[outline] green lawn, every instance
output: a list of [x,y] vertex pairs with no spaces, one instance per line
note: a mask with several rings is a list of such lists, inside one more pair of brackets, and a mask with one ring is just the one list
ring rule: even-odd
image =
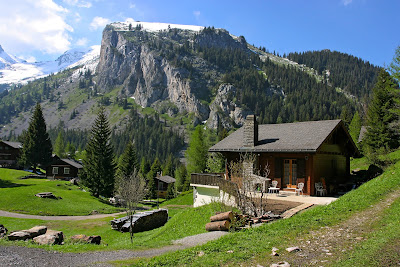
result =
[[[89,215],[94,209],[100,213],[112,213],[121,211],[122,210],[106,203],[102,203],[99,199],[93,197],[87,192],[82,191],[79,187],[73,185],[67,181],[52,181],[45,179],[18,179],[32,173],[9,169],[0,168],[0,209],[13,212],[38,215]],[[34,195],[41,192],[51,192],[57,197],[62,199],[47,199],[37,197]]]
[[[400,188],[400,162],[397,162],[394,166],[388,167],[382,175],[362,185],[358,188],[348,193],[329,205],[316,207],[286,220],[282,220],[256,228],[228,235],[204,245],[189,249],[169,253],[149,259],[142,259],[126,262],[138,266],[216,266],[227,265],[231,266],[246,265],[267,265],[270,261],[280,261],[269,254],[273,246],[283,251],[288,247],[295,243],[298,237],[306,235],[312,230],[316,230],[326,226],[334,226],[346,220],[357,212],[363,211],[378,202],[390,192]],[[399,199],[385,210],[385,215],[374,228],[370,239],[360,243],[360,249],[355,249],[348,255],[347,259],[336,264],[339,266],[360,266],[364,265],[379,266],[375,263],[390,263],[398,258],[398,252],[400,225],[399,221],[400,215]],[[394,160],[398,158],[399,152],[397,151],[388,156]],[[227,253],[228,249],[235,253]],[[198,256],[201,251],[203,256]]]
[[[56,250],[66,252],[81,252],[97,250],[137,249],[142,249],[166,246],[171,244],[171,241],[188,236],[205,232],[205,224],[209,221],[209,217],[217,211],[224,211],[226,207],[217,204],[193,208],[187,208],[183,209],[177,208],[169,208],[169,215],[173,217],[162,227],[149,231],[135,234],[133,244],[130,243],[129,233],[122,233],[111,229],[110,222],[113,218],[111,217],[93,220],[75,221],[49,221],[0,217],[0,223],[4,225],[9,231],[13,231],[27,229],[36,225],[46,225],[49,229],[62,230],[66,238],[63,246],[42,246],[36,245],[31,242],[19,241],[21,242],[8,241],[0,239],[0,245],[20,245],[32,247],[41,247],[50,250]],[[102,236],[102,242],[101,246],[91,245],[75,244],[71,243],[69,238],[75,234],[98,235]]]

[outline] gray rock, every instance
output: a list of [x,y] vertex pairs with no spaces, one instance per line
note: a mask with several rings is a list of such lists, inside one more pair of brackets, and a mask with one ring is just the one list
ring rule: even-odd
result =
[[[163,226],[167,222],[168,218],[168,210],[164,209],[159,209],[157,210],[147,211],[134,214],[132,217],[132,223],[133,229],[133,233],[140,232],[151,230]],[[126,216],[119,219],[112,220],[111,223],[112,229],[124,232],[129,232],[130,224],[130,217]]]
[[283,261],[278,263],[272,264],[271,263],[270,267],[288,267],[292,266],[287,262]]
[[75,243],[79,243],[80,242],[84,243],[95,244],[99,245],[101,242],[101,236],[98,235],[88,236],[81,234],[79,235],[75,235],[71,237],[71,241]]
[[33,238],[33,241],[38,244],[43,245],[53,245],[57,244],[59,245],[63,243],[64,237],[63,233],[62,231],[48,230],[47,231],[45,234],[37,236],[38,237]]
[[7,232],[8,232],[7,228],[4,227],[4,225],[0,224],[0,239],[6,236]]
[[45,226],[35,226],[28,230],[17,231],[10,234],[8,237],[9,240],[22,240],[31,239],[35,237],[43,234],[46,233],[47,229],[47,227]]
[[279,256],[279,254],[277,252],[280,250],[278,248],[274,247],[273,246],[271,255],[275,256]]
[[298,247],[290,247],[285,249],[287,250],[285,251],[292,252],[297,252],[302,250]]

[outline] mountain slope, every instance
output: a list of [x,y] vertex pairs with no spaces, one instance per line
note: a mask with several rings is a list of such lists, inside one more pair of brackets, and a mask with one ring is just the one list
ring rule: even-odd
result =
[[[141,114],[159,114],[174,127],[184,124],[197,124],[205,121],[210,128],[217,129],[226,128],[230,129],[242,125],[244,118],[251,113],[257,114],[261,123],[269,123],[341,118],[345,113],[348,118],[356,108],[355,102],[342,93],[322,75],[312,68],[294,61],[276,56],[248,44],[243,36],[237,37],[223,29],[167,24],[138,23],[131,25],[127,23],[114,23],[104,28],[99,60],[94,56],[90,62],[32,82],[24,86],[0,95],[0,124],[4,126],[0,131],[0,135],[20,134],[28,125],[30,107],[37,101],[41,101],[48,125],[55,128],[62,119],[64,128],[73,129],[87,129],[93,120],[97,105],[102,104],[107,106],[112,125],[121,130],[126,126],[129,109],[134,109]],[[68,58],[77,58],[73,54]]]
[[92,61],[99,58],[100,46],[95,46],[85,49],[76,49],[68,50],[54,61],[39,62],[31,63],[17,59],[17,58],[9,56],[0,46],[0,84],[24,84],[28,82],[48,75],[52,73],[57,73],[65,69],[85,64],[89,61]]

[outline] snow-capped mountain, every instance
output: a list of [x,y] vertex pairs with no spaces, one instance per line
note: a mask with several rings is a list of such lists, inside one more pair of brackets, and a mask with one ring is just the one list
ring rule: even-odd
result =
[[0,69],[11,66],[13,64],[21,62],[25,62],[24,61],[15,57],[11,56],[4,51],[1,45],[0,46]]
[[42,62],[29,63],[9,55],[0,47],[0,84],[14,84],[25,83],[32,80],[46,76],[53,73],[56,73],[65,69],[87,64],[95,64],[98,60],[100,53],[100,45],[96,45],[85,49],[72,49],[67,51],[55,60]]

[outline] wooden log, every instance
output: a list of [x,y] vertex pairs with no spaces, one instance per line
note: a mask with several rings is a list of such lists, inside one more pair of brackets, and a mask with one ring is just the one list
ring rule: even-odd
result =
[[223,220],[225,221],[218,221],[207,223],[205,227],[206,229],[206,231],[225,231],[229,230],[230,222],[227,220]]
[[229,212],[220,213],[216,215],[210,217],[210,221],[212,222],[219,221],[227,220],[231,221],[232,220],[234,216],[232,211],[227,211]]

